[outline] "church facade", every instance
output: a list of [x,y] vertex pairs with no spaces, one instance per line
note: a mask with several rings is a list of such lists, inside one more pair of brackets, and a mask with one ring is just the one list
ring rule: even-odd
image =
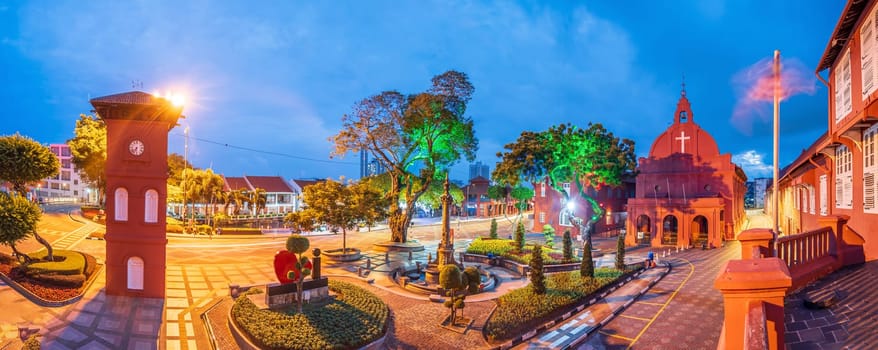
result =
[[744,220],[744,195],[746,191],[746,176],[741,168],[731,162],[731,154],[721,154],[714,138],[694,121],[692,110],[684,88],[678,102],[673,122],[653,143],[648,157],[639,159],[635,196],[627,201],[626,245],[639,245],[686,247],[718,247],[725,240],[734,239]]

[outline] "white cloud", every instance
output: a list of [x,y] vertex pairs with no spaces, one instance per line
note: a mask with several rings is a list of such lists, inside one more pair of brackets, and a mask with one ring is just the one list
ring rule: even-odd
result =
[[734,154],[732,157],[732,161],[737,164],[743,169],[750,179],[760,177],[767,177],[772,175],[773,169],[772,165],[764,163],[763,155],[754,150],[749,150],[738,154]]

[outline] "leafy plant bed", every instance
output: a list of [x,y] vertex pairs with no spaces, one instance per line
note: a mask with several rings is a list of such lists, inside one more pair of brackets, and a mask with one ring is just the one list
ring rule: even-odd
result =
[[[56,262],[35,262],[28,266],[23,266],[14,258],[0,252],[0,273],[16,285],[16,289],[23,293],[29,293],[29,299],[44,306],[61,306],[79,299],[96,277],[99,265],[93,256],[79,252],[63,250],[54,250]],[[45,257],[45,251],[30,254],[31,258]]]
[[335,299],[324,305],[306,305],[300,315],[294,311],[282,312],[260,309],[247,297],[238,298],[232,308],[231,313],[233,320],[248,336],[255,343],[263,349],[346,349],[362,347],[381,337],[386,331],[388,312],[387,305],[373,293],[352,284],[338,281],[329,280],[329,290],[335,294]]
[[[516,251],[515,246],[515,241],[508,239],[495,239],[478,237],[472,241],[465,253],[485,255],[491,254],[524,264],[529,264],[531,259],[533,246],[532,244],[527,244],[522,251]],[[563,251],[552,249],[543,246],[542,252],[544,264],[548,265],[579,262],[581,260],[575,257],[569,261],[563,259]]]
[[595,270],[595,278],[581,278],[578,271],[558,273],[547,275],[547,289],[545,295],[536,295],[530,285],[512,291],[500,297],[497,301],[498,307],[486,322],[484,334],[490,342],[501,342],[507,340],[531,330],[543,323],[556,317],[618,279],[624,275],[623,271],[612,269],[602,268]]

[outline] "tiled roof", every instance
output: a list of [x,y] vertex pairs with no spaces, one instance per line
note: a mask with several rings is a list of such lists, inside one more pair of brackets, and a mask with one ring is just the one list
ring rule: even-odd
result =
[[246,179],[253,188],[260,188],[268,192],[294,192],[290,185],[280,176],[245,176]]
[[244,177],[224,177],[225,181],[225,186],[224,186],[226,190],[241,190],[248,191],[252,190]]
[[163,99],[158,98],[151,94],[139,91],[128,92],[95,98],[90,100],[91,103],[122,104],[129,104],[152,105],[162,102],[167,102]]
[[844,48],[849,46],[845,45],[853,36],[854,27],[864,12],[869,1],[856,0],[848,1],[843,12],[837,23],[833,33],[828,42],[825,51],[818,64],[816,71],[819,72],[831,67],[835,62],[838,56],[842,52]]

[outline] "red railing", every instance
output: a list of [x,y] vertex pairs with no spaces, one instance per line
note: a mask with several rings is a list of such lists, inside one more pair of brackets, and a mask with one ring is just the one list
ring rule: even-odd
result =
[[781,237],[777,239],[777,256],[786,262],[791,271],[801,268],[807,268],[808,264],[826,256],[835,255],[834,249],[835,245],[835,235],[830,227],[824,227],[819,229],[814,230],[794,235]]

